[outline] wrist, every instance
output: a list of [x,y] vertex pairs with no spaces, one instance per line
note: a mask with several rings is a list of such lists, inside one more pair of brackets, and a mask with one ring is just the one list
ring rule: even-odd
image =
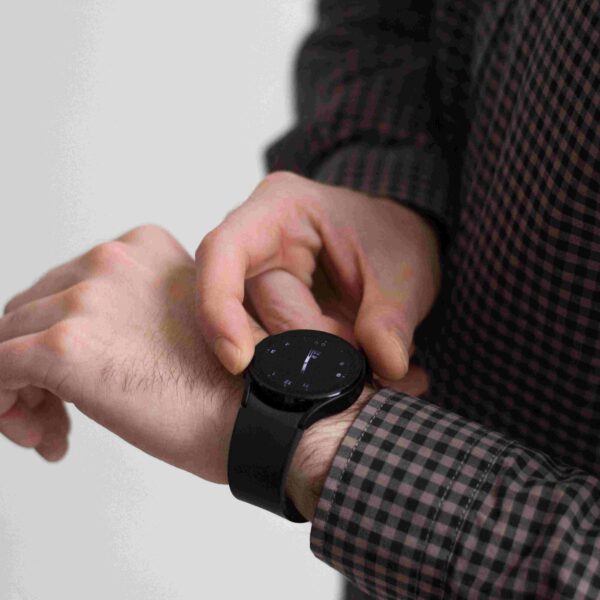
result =
[[242,376],[231,376],[228,383],[227,397],[223,397],[222,411],[223,409],[222,417],[224,422],[222,442],[223,444],[222,449],[224,457],[225,472],[224,483],[228,485],[227,472],[227,466],[229,458],[229,451],[236,420],[238,416],[245,390],[246,384]]
[[320,420],[315,423],[305,431],[294,453],[287,477],[286,492],[300,513],[311,522],[328,472],[339,447],[346,433],[360,411],[375,391],[372,387],[366,385],[360,396],[349,408],[342,412]]

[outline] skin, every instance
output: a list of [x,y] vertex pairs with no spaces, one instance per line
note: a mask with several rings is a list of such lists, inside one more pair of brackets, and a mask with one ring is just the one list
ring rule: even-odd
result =
[[416,213],[389,199],[371,196],[341,187],[322,184],[288,172],[276,172],[267,176],[242,205],[227,215],[223,222],[203,239],[196,253],[199,327],[221,362],[231,373],[239,373],[248,365],[254,350],[252,329],[247,317],[250,312],[271,333],[297,328],[314,328],[334,333],[363,348],[375,373],[385,381],[399,381],[407,374],[414,330],[430,310],[440,285],[439,250],[436,234],[431,225]]
[[[47,460],[57,460],[66,452],[68,420],[64,402],[73,403],[80,411],[147,453],[213,482],[226,483],[226,463],[230,435],[241,397],[242,381],[219,365],[195,325],[194,260],[169,233],[156,226],[143,226],[115,240],[98,246],[81,256],[49,272],[41,280],[9,302],[0,323],[0,416],[0,431],[19,445],[34,448]],[[257,339],[266,334],[257,326]]]
[[[437,245],[433,231],[420,217],[390,201],[315,183],[287,173],[276,173],[261,183],[249,200],[203,240],[194,260],[168,232],[154,225],[141,226],[54,269],[8,302],[0,322],[0,432],[19,445],[34,449],[49,462],[61,459],[67,451],[69,426],[66,402],[145,452],[207,480],[225,485],[228,448],[244,387],[240,372],[250,360],[254,345],[269,334],[295,327],[313,327],[339,334],[365,350],[378,371],[377,383],[418,395],[427,387],[426,374],[408,365],[413,330],[430,308],[438,288]],[[350,424],[374,390],[367,387],[357,402],[344,412],[315,423],[304,435],[294,455],[286,491],[303,514],[310,520],[332,458]],[[237,361],[228,361],[226,350],[213,351],[216,337],[232,340],[241,347]]]
[[[387,198],[371,196],[341,187],[322,184],[282,170],[268,175],[241,206],[230,213],[223,222],[203,239],[196,253],[198,306],[198,322],[205,338],[223,365],[232,373],[239,373],[248,365],[254,351],[253,316],[270,334],[297,328],[313,328],[337,334],[366,352],[377,384],[415,395],[427,390],[427,374],[410,364],[415,328],[429,312],[440,287],[439,242],[433,226],[418,214]],[[319,422],[304,434],[293,460],[288,483],[288,492],[301,512],[310,519],[331,462],[347,429],[374,390],[367,387],[357,402],[345,412]]]

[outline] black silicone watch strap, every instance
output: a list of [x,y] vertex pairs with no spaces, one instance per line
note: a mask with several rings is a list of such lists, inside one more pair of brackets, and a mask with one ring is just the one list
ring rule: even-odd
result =
[[228,477],[230,489],[236,498],[268,510],[295,522],[303,522],[307,521],[296,509],[285,493],[285,482],[293,452],[302,434],[297,425],[305,413],[278,410],[267,405],[255,397],[251,383],[245,391],[245,400],[239,411],[232,435],[228,461]]

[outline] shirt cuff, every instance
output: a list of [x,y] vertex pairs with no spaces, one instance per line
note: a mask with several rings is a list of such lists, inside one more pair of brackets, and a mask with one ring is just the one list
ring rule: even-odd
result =
[[313,554],[349,579],[364,592],[379,598],[430,597],[444,589],[452,559],[461,543],[462,529],[471,511],[476,511],[488,491],[498,468],[498,461],[510,443],[501,436],[424,400],[385,389],[376,393],[363,408],[343,439],[326,479],[313,519],[310,542]]

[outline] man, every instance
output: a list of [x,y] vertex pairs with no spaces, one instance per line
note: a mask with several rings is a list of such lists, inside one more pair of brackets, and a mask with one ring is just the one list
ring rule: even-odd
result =
[[[598,61],[600,2],[568,0],[381,2],[321,1],[317,28],[304,43],[298,59],[298,124],[267,151],[269,175],[252,196],[201,242],[195,263],[165,231],[151,226],[137,229],[54,270],[10,302],[0,325],[0,426],[4,434],[54,460],[65,452],[67,423],[62,401],[72,401],[85,413],[149,453],[212,481],[227,482],[227,454],[244,384],[238,376],[265,334],[301,326],[335,332],[364,348],[382,390],[367,387],[355,405],[308,428],[294,455],[286,490],[300,513],[312,521],[311,549],[354,584],[347,597],[409,598],[556,597],[597,598],[600,592],[600,404],[600,245]],[[415,338],[415,365],[408,364]]]

